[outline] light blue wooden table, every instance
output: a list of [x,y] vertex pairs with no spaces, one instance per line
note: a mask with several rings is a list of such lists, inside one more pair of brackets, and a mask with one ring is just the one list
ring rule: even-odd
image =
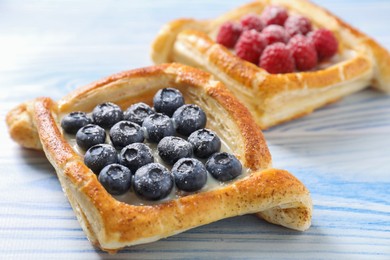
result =
[[[269,259],[390,259],[390,97],[371,90],[364,91],[318,111],[309,116],[269,130],[265,134],[273,156],[275,166],[291,170],[311,191],[315,206],[312,227],[303,234],[266,223],[252,216],[236,217],[191,230],[155,243],[133,247],[111,256],[94,249],[85,237],[67,200],[64,196],[53,169],[42,153],[22,149],[9,139],[4,121],[5,113],[20,102],[43,95],[58,99],[77,87],[119,71],[150,65],[149,46],[156,33],[164,23],[178,17],[210,18],[247,2],[243,0],[229,1],[182,1],[178,0],[158,1],[30,1],[0,0],[0,220],[0,259],[24,258],[77,259],[98,258],[165,259],[218,259]],[[375,38],[390,49],[390,0],[316,1]]]

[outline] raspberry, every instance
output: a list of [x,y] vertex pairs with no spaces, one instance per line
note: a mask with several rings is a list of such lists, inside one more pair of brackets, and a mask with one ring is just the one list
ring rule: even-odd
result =
[[261,56],[259,65],[264,69],[270,73],[274,74],[279,73],[286,73],[293,72],[295,68],[294,60],[290,51],[288,47],[283,43],[278,42],[273,44],[266,47]]
[[296,68],[301,71],[306,71],[314,68],[317,64],[317,55],[316,50],[312,42],[306,37],[302,35],[298,34],[291,38],[288,44],[288,48],[289,47],[295,62]]
[[318,29],[318,30],[311,32],[308,36],[311,40],[315,47],[319,60],[322,61],[330,58],[337,53],[338,47],[338,42],[336,38],[332,32],[328,30],[324,29]]
[[248,14],[242,18],[240,22],[244,30],[249,30],[254,29],[259,32],[263,30],[264,27],[264,23],[263,22],[258,15],[254,14]]
[[266,42],[262,35],[258,32],[257,31],[252,29],[248,31],[244,31],[240,37],[235,47],[236,55],[241,58],[247,61],[257,64],[260,56],[266,46]]
[[217,36],[216,42],[221,44],[228,48],[233,48],[235,45],[243,30],[241,24],[237,23],[230,22],[226,22],[221,26]]
[[284,25],[285,28],[287,32],[291,36],[295,36],[293,35],[300,34],[305,35],[312,30],[312,28],[311,21],[305,17],[301,16],[291,16],[289,17],[288,17]]
[[266,40],[268,45],[270,45],[276,42],[278,42],[287,43],[289,39],[289,36],[286,31],[282,26],[278,25],[270,25],[263,29],[262,33],[261,33]]
[[261,18],[265,24],[266,25],[275,24],[283,26],[285,22],[288,17],[288,14],[286,9],[282,7],[278,6],[275,6],[271,5],[273,6],[268,6],[266,7],[261,15]]

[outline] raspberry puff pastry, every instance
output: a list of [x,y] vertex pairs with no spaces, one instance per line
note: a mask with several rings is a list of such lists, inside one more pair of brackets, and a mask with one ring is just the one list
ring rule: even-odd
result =
[[[57,102],[47,98],[39,98],[22,104],[7,114],[7,121],[11,137],[22,146],[35,149],[43,149],[47,157],[56,170],[58,177],[83,229],[91,242],[106,251],[115,252],[123,247],[150,242],[176,234],[192,228],[225,218],[250,213],[254,213],[267,221],[293,229],[303,231],[310,227],[312,212],[312,203],[309,191],[300,181],[287,171],[271,168],[271,157],[264,137],[252,118],[249,112],[220,82],[213,80],[210,75],[197,69],[178,64],[163,64],[119,73],[76,90]],[[122,202],[107,192],[93,172],[84,163],[81,155],[70,143],[59,124],[62,117],[73,110],[89,112],[98,104],[109,101],[118,104],[123,110],[137,102],[152,104],[152,98],[157,91],[167,86],[179,89],[186,100],[203,108],[208,118],[206,127],[214,130],[226,144],[247,170],[245,176],[212,188],[193,193],[179,194],[167,200],[134,205]]]
[[[178,62],[203,69],[211,73],[220,80],[246,105],[261,128],[265,129],[280,123],[305,115],[320,107],[337,100],[342,97],[370,86],[385,92],[390,92],[390,56],[389,52],[367,36],[349,25],[328,11],[308,1],[300,0],[293,1],[285,0],[259,0],[231,11],[213,20],[202,21],[190,19],[184,19],[176,20],[165,25],[159,33],[152,46],[151,58],[156,64],[170,62]],[[217,34],[221,27],[228,22],[238,22],[248,14],[260,14],[269,6],[278,6],[286,9],[290,16],[300,15],[308,18],[314,29],[325,28],[333,33],[338,42],[338,52],[330,61],[321,63],[317,68],[304,72],[293,72],[285,74],[272,74],[252,63],[246,61],[236,56],[235,52],[217,43]],[[231,38],[225,40],[227,46],[231,44]],[[232,38],[237,30],[230,28],[233,33]],[[252,28],[257,26],[253,23]]]

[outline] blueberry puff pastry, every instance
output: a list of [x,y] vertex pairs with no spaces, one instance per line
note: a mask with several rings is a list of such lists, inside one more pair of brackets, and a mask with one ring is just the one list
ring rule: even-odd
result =
[[[108,252],[114,252],[127,246],[151,242],[203,225],[228,217],[254,213],[267,221],[293,229],[303,231],[310,227],[312,212],[312,203],[309,191],[300,181],[287,171],[273,168],[271,164],[271,156],[263,136],[248,110],[219,82],[212,79],[211,75],[196,69],[178,64],[164,64],[119,73],[78,89],[56,102],[49,98],[39,98],[22,104],[7,114],[7,122],[11,137],[23,147],[43,150],[56,171],[61,184],[88,239],[95,245]],[[162,169],[172,186],[173,175],[179,176],[178,185],[183,186],[190,191],[179,192],[165,199],[141,204],[121,201],[121,197],[109,193],[102,184],[109,185],[113,180],[113,174],[119,174],[123,180],[124,185],[116,187],[112,192],[118,194],[123,192],[123,187],[128,188],[132,181],[137,182],[136,191],[140,193],[151,192],[142,190],[142,172],[129,175],[131,169],[117,163],[104,167],[99,178],[82,160],[83,152],[78,150],[60,126],[61,118],[73,111],[81,111],[89,115],[98,104],[110,102],[119,106],[123,112],[134,103],[143,102],[151,107],[155,93],[168,86],[180,90],[186,101],[202,108],[207,116],[206,128],[216,133],[227,148],[239,161],[242,166],[242,174],[234,179],[221,184],[215,179],[213,185],[207,183],[200,191],[192,192],[181,180],[194,177],[181,172],[181,164],[195,161],[183,158],[174,169],[175,174],[168,173],[168,166]],[[204,174],[204,169],[197,161],[192,170]],[[140,168],[162,168],[155,161]],[[197,182],[204,182],[204,176],[195,178]],[[225,153],[221,147],[221,154]]]

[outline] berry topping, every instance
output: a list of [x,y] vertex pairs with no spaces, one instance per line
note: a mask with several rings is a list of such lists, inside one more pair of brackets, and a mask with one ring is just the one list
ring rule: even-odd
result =
[[79,129],[76,135],[76,141],[79,147],[80,147],[85,150],[87,150],[91,147],[97,144],[101,144],[105,143],[106,135],[106,133],[104,129],[99,126],[91,124],[89,124]]
[[249,14],[241,18],[240,22],[243,28],[243,30],[249,30],[253,29],[259,32],[261,32],[262,31],[264,27],[264,23],[263,22],[258,15],[253,13],[254,14]]
[[233,155],[225,152],[216,153],[211,156],[206,163],[206,168],[214,178],[220,181],[228,181],[233,179],[240,175],[242,171],[242,166],[239,160]]
[[314,46],[310,40],[306,37],[300,34],[298,34],[291,38],[288,44],[289,49],[290,49],[294,59],[295,63],[297,69],[301,71],[305,71],[313,69],[317,64],[317,54]]
[[205,167],[199,160],[192,158],[184,158],[177,161],[174,165],[172,169],[172,173],[174,176],[175,182],[178,189],[189,192],[199,191],[206,183],[207,179],[207,171]]
[[330,58],[337,53],[338,47],[338,42],[336,38],[332,32],[328,30],[324,29],[320,29],[309,33],[308,37],[310,38],[314,45],[316,49],[319,60],[322,61]]
[[260,67],[261,67],[270,73],[276,74],[277,73],[286,73],[293,72],[295,67],[293,58],[292,54],[285,44],[281,43],[274,43],[274,44],[267,46],[264,51],[260,59]]
[[248,31],[244,31],[241,35],[236,45],[235,46],[236,55],[241,58],[252,63],[258,64],[259,58],[266,45],[266,42],[262,35],[262,34],[257,31],[252,29]]
[[[66,133],[78,130],[75,136],[75,140],[80,148],[86,151],[84,155],[84,163],[96,174],[103,187],[112,195],[121,195],[127,192],[133,192],[142,199],[155,201],[163,199],[172,194],[175,185],[179,191],[176,195],[182,195],[186,192],[195,192],[201,190],[206,184],[209,172],[216,179],[220,181],[230,181],[242,173],[242,166],[235,156],[224,152],[220,152],[222,142],[215,132],[206,128],[207,117],[202,108],[194,104],[184,104],[184,98],[181,92],[172,88],[166,88],[158,91],[154,97],[154,109],[144,103],[136,103],[131,106],[123,113],[119,106],[109,102],[103,103],[94,108],[92,114],[93,119],[89,118],[85,112],[73,112],[63,118],[61,124]],[[266,44],[262,34],[253,29],[244,32],[237,48],[239,53],[242,48],[247,48],[260,54]],[[109,128],[110,145],[106,143],[106,134]],[[162,163],[154,163],[154,153]],[[254,19],[247,17],[242,19],[245,25],[245,19]],[[195,153],[198,159],[192,158]],[[148,143],[143,143],[146,137]],[[187,140],[182,136],[189,136]]]
[[187,104],[182,106],[176,110],[172,117],[175,122],[176,126],[176,131],[180,134],[187,136],[196,130],[200,129],[205,127],[207,118],[204,112],[199,106],[192,104]]
[[[216,41],[228,48],[233,49],[236,56],[242,59],[255,64],[272,74],[285,73],[290,73],[296,71],[307,71],[316,68],[319,62],[329,59],[337,53],[338,47],[337,39],[331,31],[324,29],[313,31],[312,23],[308,18],[296,14],[289,16],[287,9],[281,6],[274,5],[270,5],[264,8],[263,12],[259,15],[252,13],[243,16],[239,22],[226,22],[220,27]],[[299,37],[292,40],[290,39],[298,35],[306,36],[312,44],[305,39]],[[316,56],[313,52],[313,45],[315,50]]]
[[306,35],[308,33],[312,30],[312,26],[310,20],[305,17],[301,16],[292,16],[288,17],[284,25],[285,28],[288,34],[291,36],[298,34]]
[[132,175],[130,170],[126,167],[122,165],[118,164],[111,164],[104,167],[101,171],[98,178],[100,182],[103,186],[110,194],[115,195],[121,195],[130,190],[131,182]]
[[124,147],[129,144],[136,143],[140,143],[144,141],[144,134],[141,128],[138,124],[128,121],[121,121],[117,123],[110,129],[109,135],[112,142],[115,148],[120,149]]
[[289,36],[285,29],[282,26],[278,25],[270,25],[263,29],[263,30],[261,34],[266,41],[268,46],[269,45],[270,45],[277,42],[287,43],[289,39]]
[[192,149],[192,145],[187,141],[179,137],[171,136],[167,136],[162,139],[159,143],[157,147],[159,155],[164,161],[170,165],[172,165],[180,159],[183,158],[188,157],[192,157],[193,153]]
[[123,112],[122,112],[120,107],[115,104],[110,102],[106,102],[98,105],[93,109],[92,116],[95,124],[96,124],[106,129],[108,129],[114,125],[116,123],[122,120],[123,118]]
[[71,112],[71,113],[67,115],[63,118],[61,122],[61,126],[66,133],[71,134],[76,134],[79,129],[84,126],[93,122],[92,121],[89,117],[87,117],[86,113],[82,112]]
[[221,142],[220,138],[216,135],[216,133],[208,129],[201,129],[194,132],[188,137],[188,141],[192,144],[195,156],[202,158],[206,158],[213,154],[214,153],[219,151],[221,147]]
[[108,144],[97,144],[88,149],[84,156],[84,161],[85,165],[91,169],[95,174],[99,174],[102,169],[107,165],[117,163],[118,161],[117,153],[114,147]]
[[141,167],[147,164],[154,162],[154,158],[152,154],[152,150],[146,145],[142,143],[134,143],[127,146],[122,149],[119,155],[119,160],[121,164],[127,167],[134,173]]
[[146,137],[150,142],[154,142],[156,143],[166,136],[171,136],[175,134],[175,128],[174,128],[172,120],[166,115],[160,113],[156,113],[149,116],[145,118],[145,119],[142,126],[145,128],[146,132]]
[[152,109],[151,107],[144,103],[138,103],[131,105],[124,113],[124,120],[127,120],[135,123],[141,126],[145,118],[150,115],[155,113]]
[[162,165],[158,163],[151,163],[142,167],[137,170],[134,176],[134,190],[136,194],[145,199],[150,200],[159,200],[164,198],[171,192],[174,183],[173,178],[170,172]]
[[268,6],[266,7],[261,15],[261,18],[265,24],[266,25],[275,24],[283,26],[285,22],[288,17],[288,14],[286,9],[282,7],[271,5],[273,6]]
[[241,24],[232,22],[225,22],[220,28],[216,39],[217,43],[221,44],[228,48],[233,48],[235,45],[238,39],[243,31]]
[[182,106],[184,103],[184,98],[182,94],[179,90],[172,88],[165,88],[160,90],[154,95],[153,101],[154,107],[156,112],[162,113],[167,115],[171,117],[175,110]]

